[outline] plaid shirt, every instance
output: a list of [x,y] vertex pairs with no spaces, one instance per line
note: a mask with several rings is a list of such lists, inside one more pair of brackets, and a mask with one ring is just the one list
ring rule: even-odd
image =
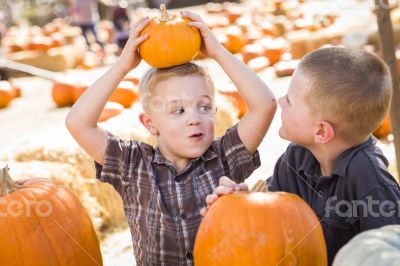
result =
[[236,125],[225,133],[223,137],[214,140],[212,144],[200,158],[192,159],[184,170],[178,174],[173,164],[161,155],[160,150],[142,142],[122,140],[109,133],[103,167],[96,163],[96,178],[111,184],[121,196],[123,200],[125,212],[132,236],[135,257],[138,265],[193,265],[193,256],[192,252],[197,231],[201,221],[200,210],[206,206],[205,198],[218,184],[219,178],[224,175],[231,177],[235,182],[243,182],[260,164],[258,151],[250,155],[239,137]]

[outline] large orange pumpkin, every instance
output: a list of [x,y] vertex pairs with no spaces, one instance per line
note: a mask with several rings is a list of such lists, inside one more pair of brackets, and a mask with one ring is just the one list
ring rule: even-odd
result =
[[150,65],[157,68],[165,68],[183,64],[195,58],[200,49],[201,41],[201,37],[199,32],[197,29],[187,25],[190,20],[180,16],[168,14],[166,10],[165,5],[161,5],[160,8],[162,13],[160,17],[156,17],[152,18],[148,25],[142,31],[140,35],[149,34],[149,38],[140,45],[139,50],[141,57]]
[[0,174],[0,265],[7,265],[62,265],[102,265],[102,259],[98,240],[88,213],[79,200],[73,193],[63,186],[57,185],[48,179],[29,179],[22,181],[13,182],[8,173],[8,168],[1,168]]
[[293,265],[301,265],[314,266],[327,265],[327,259],[326,246],[319,220],[309,206],[300,198],[296,195],[283,192],[260,192],[246,193],[236,193],[221,197],[210,208],[201,222],[196,238],[194,249],[194,263],[198,266],[217,266],[221,265],[238,266]]

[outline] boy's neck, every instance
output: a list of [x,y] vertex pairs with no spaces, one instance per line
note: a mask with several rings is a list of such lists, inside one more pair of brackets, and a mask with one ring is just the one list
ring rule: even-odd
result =
[[363,139],[365,140],[355,142],[350,144],[340,140],[336,140],[325,144],[315,145],[307,147],[311,152],[319,163],[320,167],[321,175],[324,176],[331,176],[333,168],[339,156],[345,152],[345,151],[366,141],[369,138]]
[[157,146],[159,147],[161,155],[167,160],[171,162],[174,166],[177,172],[178,173],[182,172],[187,166],[189,163],[190,159],[186,158],[179,157],[175,156],[174,155],[167,152],[163,149],[162,145]]

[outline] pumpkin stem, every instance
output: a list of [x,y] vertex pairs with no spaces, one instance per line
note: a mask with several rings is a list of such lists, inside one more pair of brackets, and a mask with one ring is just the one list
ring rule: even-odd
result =
[[167,12],[165,4],[161,4],[160,6],[161,14],[160,21],[166,22],[170,21],[170,18],[168,12]]
[[17,187],[15,186],[14,182],[11,178],[9,174],[9,169],[7,164],[5,167],[0,168],[0,197],[2,197],[16,190]]

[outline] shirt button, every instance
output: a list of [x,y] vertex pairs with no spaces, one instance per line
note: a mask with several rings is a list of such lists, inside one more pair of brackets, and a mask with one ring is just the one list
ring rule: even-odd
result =
[[318,191],[318,194],[322,199],[324,195],[323,191]]
[[187,259],[192,260],[193,260],[193,256],[192,252],[188,251],[185,256]]
[[182,178],[181,180],[181,176],[180,178],[179,176],[175,178],[175,182],[177,182],[177,183],[181,182]]
[[181,215],[181,219],[184,220],[188,219],[187,218],[187,217],[186,213],[182,213]]

